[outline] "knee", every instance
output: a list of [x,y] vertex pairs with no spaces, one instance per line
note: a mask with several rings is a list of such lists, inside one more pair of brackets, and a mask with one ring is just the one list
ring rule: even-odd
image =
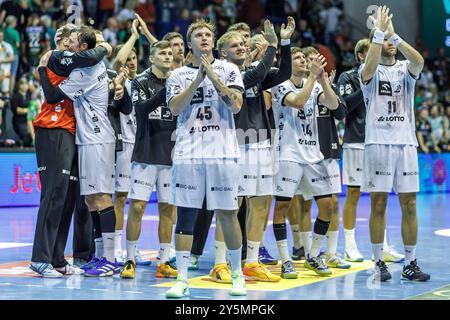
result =
[[144,201],[132,201],[130,205],[130,206],[132,209],[131,211],[130,209],[129,215],[133,215],[133,214],[141,218],[144,213],[146,204]]
[[354,203],[356,203],[357,202],[359,198],[361,193],[359,188],[347,188],[347,199]]
[[403,205],[405,213],[411,215],[415,215],[416,211],[416,199],[415,195],[411,196],[408,196],[403,199]]
[[338,198],[337,196],[333,196],[331,201],[332,203],[333,212],[336,213],[338,212],[339,203],[338,202]]
[[383,215],[385,214],[385,212],[387,204],[387,198],[385,197],[373,197],[372,202],[372,211],[374,214]]
[[310,212],[312,205],[312,200],[304,200],[302,204],[302,213],[305,214],[310,213]]
[[97,206],[97,202],[95,198],[87,195],[86,197],[85,195],[85,202],[87,206],[89,211],[94,211],[98,210]]

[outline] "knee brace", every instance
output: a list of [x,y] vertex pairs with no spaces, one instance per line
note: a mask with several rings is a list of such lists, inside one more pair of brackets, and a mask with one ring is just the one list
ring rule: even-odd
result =
[[197,217],[198,209],[194,208],[178,207],[177,210],[177,222],[175,230],[175,234],[186,235],[193,235],[193,232]]

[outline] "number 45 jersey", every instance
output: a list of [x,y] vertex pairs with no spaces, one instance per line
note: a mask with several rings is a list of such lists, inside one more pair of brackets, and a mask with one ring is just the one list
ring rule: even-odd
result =
[[291,92],[296,94],[302,91],[306,83],[306,79],[303,79],[300,87],[296,87],[290,80],[286,81],[272,89],[272,104],[276,126],[275,145],[275,157],[276,161],[290,161],[303,164],[314,164],[323,160],[324,158],[320,150],[317,121],[318,109],[318,99],[323,90],[319,83],[315,82],[312,92],[308,100],[302,109],[297,109],[289,107],[284,104],[285,97]]
[[361,81],[361,72],[364,66],[363,64],[359,71],[361,86],[367,111],[366,116],[366,129],[365,145],[374,144],[399,145],[409,145],[418,146],[415,132],[414,99],[414,90],[416,79],[412,76],[408,70],[409,60],[398,61],[392,66],[383,65],[379,64],[373,77],[366,85]]
[[[177,122],[176,141],[173,160],[208,159],[239,158],[239,152],[233,115],[230,109],[221,98],[210,79],[206,76],[196,91],[195,95],[189,104],[178,117]],[[168,106],[171,99],[179,94],[193,82],[198,72],[198,67],[188,65],[174,70],[167,82],[167,89],[166,100]],[[222,82],[228,87],[237,89],[242,92],[244,91],[243,81],[237,66],[226,61],[216,59],[212,64],[212,68]]]

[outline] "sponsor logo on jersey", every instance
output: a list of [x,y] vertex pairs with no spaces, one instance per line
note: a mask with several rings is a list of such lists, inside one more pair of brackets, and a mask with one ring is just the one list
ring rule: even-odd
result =
[[98,79],[98,82],[100,82],[106,78],[107,76],[107,72],[106,70],[100,75],[99,75],[97,79]]
[[[133,103],[139,100],[138,92],[137,90],[132,90],[132,101]],[[139,92],[140,93],[141,93],[141,89]]]
[[233,191],[234,188],[232,187],[227,186],[221,187],[217,187],[217,186],[215,187],[211,187],[211,191]]
[[379,81],[379,95],[390,96],[392,96],[392,87],[390,82],[386,81]]
[[60,64],[63,65],[69,66],[69,65],[73,63],[73,59],[68,57],[64,58],[63,57],[60,61]]
[[55,106],[55,107],[54,111],[57,112],[61,112],[62,110],[61,106],[59,105]]
[[207,126],[192,127],[189,132],[191,134],[198,132],[216,131],[220,131],[220,126],[218,125],[205,125]]
[[405,117],[403,116],[381,116],[376,120],[379,122],[401,122],[405,121]]
[[298,139],[298,142],[300,145],[315,146],[317,145],[317,142],[315,141],[310,141],[303,139]]
[[102,131],[100,129],[97,125],[94,129],[94,133],[98,134],[99,133]]
[[318,106],[319,112],[318,117],[329,117],[330,115],[330,111],[327,107],[320,105]]
[[376,171],[375,174],[381,176],[391,176],[392,174],[391,172],[385,171]]
[[419,175],[419,172],[415,171],[411,171],[413,172],[403,172],[403,176],[415,176]]
[[191,105],[195,104],[199,104],[204,102],[204,96],[203,87],[198,87],[200,88],[197,88],[196,92],[190,103]]
[[134,182],[134,184],[142,185],[152,187],[152,184],[142,180],[139,180],[135,179]]
[[228,81],[231,82],[235,82],[236,78],[236,76],[237,76],[235,71],[233,71],[229,74]]
[[319,177],[313,178],[311,179],[312,183],[328,180],[330,180],[330,176],[323,176]]
[[[350,95],[353,91],[351,84],[346,84],[345,87],[345,93],[346,95]],[[341,95],[343,95],[342,92]]]
[[298,180],[292,179],[294,178],[282,177],[282,181],[284,182],[288,182],[296,184],[298,184]]
[[238,191],[240,193],[245,191],[245,189],[241,186],[239,184]]
[[175,187],[177,188],[189,190],[197,190],[197,186],[195,186],[184,184],[176,183]]

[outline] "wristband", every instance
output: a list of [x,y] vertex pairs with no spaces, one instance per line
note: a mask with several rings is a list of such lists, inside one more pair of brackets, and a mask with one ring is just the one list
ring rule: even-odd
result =
[[384,44],[384,36],[385,36],[384,32],[379,29],[376,29],[376,30],[373,37],[372,42],[373,43],[379,44],[382,45]]
[[290,39],[281,39],[281,46],[290,45],[291,42]]
[[396,34],[392,35],[388,40],[388,42],[392,44],[397,48],[403,41],[403,39],[399,36]]

